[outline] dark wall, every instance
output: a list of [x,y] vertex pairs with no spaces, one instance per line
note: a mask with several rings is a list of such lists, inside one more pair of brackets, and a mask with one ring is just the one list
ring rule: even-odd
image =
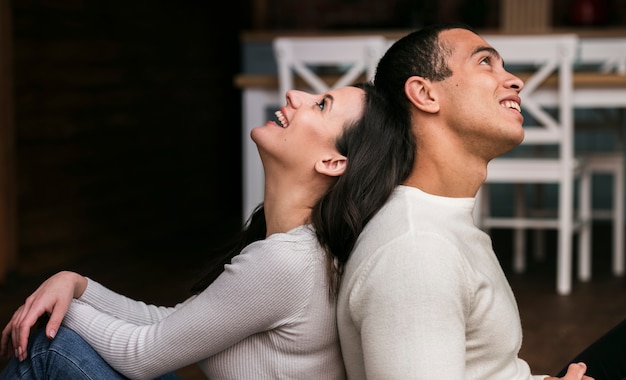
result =
[[37,261],[39,266],[62,267],[63,261],[78,255],[92,256],[122,251],[139,255],[178,252],[178,259],[204,250],[219,238],[238,228],[241,222],[240,95],[233,85],[233,77],[239,70],[238,32],[247,27],[245,14],[225,14],[222,6],[218,12],[214,2],[198,0],[56,0],[13,0],[15,113],[18,189],[18,232],[20,261]]
[[[267,7],[256,13],[255,22],[268,29],[312,29],[335,28],[341,29],[412,28],[440,21],[451,22],[465,22],[476,28],[496,28],[500,26],[499,17],[501,0],[310,0],[305,2],[289,0],[263,0]],[[601,26],[618,26],[626,24],[626,2],[622,0],[598,0],[591,3],[603,3],[607,15]],[[571,15],[572,9],[579,0],[551,0],[552,8],[552,26],[563,27],[572,25]]]

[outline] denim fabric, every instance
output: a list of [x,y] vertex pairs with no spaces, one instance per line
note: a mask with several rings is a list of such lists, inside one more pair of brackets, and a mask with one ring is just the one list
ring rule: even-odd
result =
[[[29,342],[29,354],[27,360],[20,362],[13,358],[0,374],[0,380],[33,380],[37,379],[78,380],[105,380],[129,379],[116,371],[102,359],[96,351],[75,332],[67,328],[61,327],[52,341],[45,336],[44,330],[40,329],[34,333]],[[161,380],[177,380],[181,379],[174,373],[169,373],[156,379]]]

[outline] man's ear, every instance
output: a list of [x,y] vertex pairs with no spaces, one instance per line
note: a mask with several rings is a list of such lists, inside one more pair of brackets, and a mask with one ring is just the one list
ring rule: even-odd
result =
[[432,86],[432,82],[431,81],[419,76],[411,76],[405,83],[405,92],[409,101],[419,109],[425,112],[432,113],[438,112],[439,108],[439,104],[437,100],[436,91]]
[[315,170],[319,173],[329,176],[333,177],[342,175],[345,171],[347,164],[347,159],[344,155],[337,154],[336,155],[317,161],[315,165]]

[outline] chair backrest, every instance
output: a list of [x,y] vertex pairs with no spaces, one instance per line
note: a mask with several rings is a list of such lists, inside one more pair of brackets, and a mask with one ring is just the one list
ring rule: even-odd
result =
[[[525,138],[522,145],[546,145],[551,144],[559,146],[560,157],[573,157],[573,69],[576,59],[578,47],[578,36],[570,34],[548,35],[482,36],[502,55],[506,68],[510,71],[521,76],[524,80],[525,85],[520,94],[522,101],[522,109],[529,117],[525,123]],[[538,89],[546,86],[554,88],[558,99],[556,112],[550,112],[550,105],[542,104],[539,97],[533,96]]]
[[[278,37],[274,39],[273,44],[274,53],[278,67],[279,95],[283,97],[287,90],[298,88],[319,93],[325,92],[332,89],[349,85],[361,80],[371,80],[374,76],[377,63],[384,53],[387,47],[385,37],[377,36],[293,37]],[[307,86],[298,85],[296,78],[301,78]]]
[[584,64],[598,65],[601,72],[616,72],[626,76],[626,38],[590,38],[581,40],[579,55],[579,63]]

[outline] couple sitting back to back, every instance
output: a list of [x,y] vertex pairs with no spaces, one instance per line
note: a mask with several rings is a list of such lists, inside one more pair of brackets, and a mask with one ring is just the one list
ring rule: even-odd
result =
[[[193,296],[173,307],[159,307],[128,299],[83,276],[63,271],[44,282],[16,312],[2,332],[1,351],[13,357],[0,378],[87,378],[95,365],[109,378],[176,378],[175,369],[197,362],[209,379],[497,379],[555,379],[546,375],[532,375],[528,364],[517,356],[522,343],[522,329],[515,298],[494,253],[488,236],[474,225],[472,215],[475,194],[487,176],[487,162],[519,145],[524,137],[520,107],[523,81],[505,70],[501,56],[483,39],[464,24],[433,25],[411,33],[394,43],[379,62],[374,83],[332,90],[318,96],[289,90],[286,105],[277,112],[278,123],[270,122],[251,131],[265,169],[264,203],[253,214],[238,241],[224,255],[224,261],[195,287]],[[623,323],[612,330],[556,375],[566,380],[626,378]],[[47,326],[31,334],[31,329],[42,315],[49,315]]]

